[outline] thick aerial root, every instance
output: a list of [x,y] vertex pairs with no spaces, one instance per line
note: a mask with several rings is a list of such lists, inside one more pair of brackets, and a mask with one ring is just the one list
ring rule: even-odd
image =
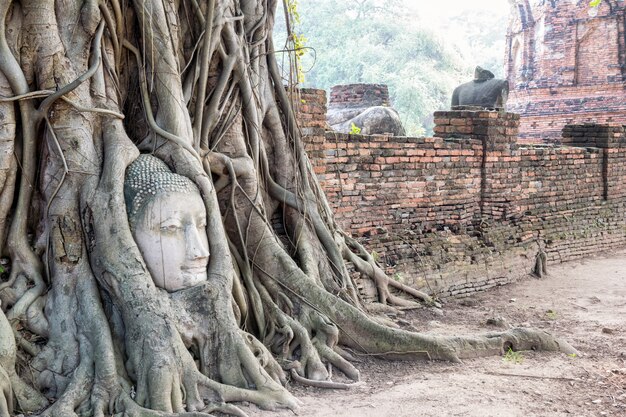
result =
[[48,406],[49,404],[45,397],[38,391],[26,383],[16,374],[9,376],[13,389],[13,391],[21,410],[31,412],[40,410]]
[[276,382],[282,385],[287,383],[285,373],[266,346],[253,336],[247,332],[241,331],[242,336],[248,348],[268,375]]
[[116,417],[210,417],[210,414],[203,412],[196,412],[198,411],[174,413],[152,410],[141,407],[127,395],[125,394],[118,399],[115,409],[123,411],[113,415]]
[[[267,339],[268,344],[275,346],[275,352],[280,355],[285,369],[300,376],[297,380],[310,386],[312,381],[318,382],[329,388],[333,383],[329,381],[331,374],[330,370],[333,365],[349,378],[355,381],[359,381],[359,373],[357,369],[332,349],[336,347],[339,337],[339,331],[335,325],[316,311],[305,305],[298,306],[300,313],[297,321],[279,308],[271,299],[265,286],[261,286],[260,293],[266,305],[266,309],[276,323],[277,331],[275,335],[280,342],[275,344],[271,337]],[[271,282],[265,284],[274,290],[293,313],[295,303],[284,294],[273,287]],[[298,350],[299,361],[291,361]],[[324,365],[324,361],[329,364],[328,370]],[[312,333],[316,336],[311,338]]]
[[[279,333],[284,336],[279,339],[274,353],[278,353],[283,361],[288,361],[293,357],[296,350],[299,350],[299,359],[296,371],[301,375],[310,379],[322,381],[327,380],[329,376],[327,371],[309,335],[309,331],[300,321],[295,319],[281,310],[271,297],[268,288],[272,289],[275,294],[281,294],[284,303],[288,304],[290,311],[293,307],[293,303],[275,287],[275,284],[271,281],[266,280],[263,285],[259,285],[259,293],[265,305],[265,309],[275,322]],[[268,343],[273,344],[271,340],[267,340]]]
[[[34,310],[29,311],[31,307],[39,308],[43,308],[43,303],[36,303],[41,297],[46,289],[46,285],[42,277],[41,261],[32,252],[30,248],[26,249],[20,249],[23,243],[19,242],[14,249],[13,244],[9,243],[10,250],[21,251],[19,256],[14,253],[13,258],[17,259],[12,263],[10,282],[15,282],[18,276],[23,276],[28,277],[32,284],[26,292],[21,296],[7,313],[7,317],[11,323],[27,326],[32,323],[35,328],[28,328],[35,333],[39,334],[36,330],[45,332],[47,326],[47,322],[44,315]],[[29,320],[29,315],[32,320]]]
[[306,375],[310,380],[324,381],[329,378],[328,372],[321,359],[317,350],[313,344],[306,329],[297,321],[293,320],[290,325],[294,333],[294,339],[289,347],[288,357],[293,357],[295,349],[300,348],[299,359],[300,366],[295,370],[303,376]]
[[219,412],[221,413],[238,417],[248,417],[242,410],[237,407],[230,404],[210,404],[204,411],[208,413]]
[[510,348],[514,350],[538,350],[563,352],[569,354],[577,352],[569,344],[554,337],[546,332],[533,329],[512,329],[504,332],[472,337],[445,337],[418,333],[392,328],[378,324],[360,310],[305,280],[299,279],[297,274],[284,274],[277,277],[281,279],[281,284],[304,300],[314,304],[319,312],[323,314],[340,329],[340,343],[362,353],[389,358],[412,360],[416,359],[439,360],[458,362],[464,358],[494,355],[500,355]]
[[330,381],[321,381],[311,380],[300,376],[295,369],[292,369],[290,374],[295,381],[301,383],[301,384],[318,388],[331,389],[342,389],[347,390],[359,384],[349,384],[341,383]]
[[3,416],[2,409],[9,410],[13,408],[13,396],[17,397],[17,402],[21,410],[27,412],[37,411],[48,405],[47,400],[37,391],[23,382],[17,374],[15,369],[16,353],[16,347],[12,327],[0,309],[0,416]]
[[[187,409],[191,411],[201,410],[204,406],[203,398],[200,394],[198,384],[201,374],[197,370],[191,358],[167,324],[161,323],[155,323],[161,331],[144,329],[133,329],[127,344],[134,345],[129,351],[130,361],[130,373],[137,385],[137,392],[135,400],[139,406],[169,413],[179,413],[185,411],[182,392],[186,393]],[[219,397],[212,393],[207,399],[214,401],[220,401]]]
[[257,390],[248,390],[218,383],[198,374],[190,382],[197,385],[203,393],[210,391],[219,398],[214,401],[210,401],[208,405],[203,404],[199,411],[182,411],[175,413],[147,409],[140,406],[127,395],[120,396],[116,409],[125,411],[115,416],[122,417],[208,417],[208,413],[216,411],[238,416],[246,416],[242,411],[225,402],[251,402],[265,410],[275,410],[279,408],[286,408],[297,411],[301,403],[285,390],[272,390],[264,388]]
[[533,274],[537,276],[538,278],[542,278],[547,275],[547,255],[541,248],[536,257],[535,265],[533,269]]
[[[344,233],[340,233],[342,240],[342,254],[346,260],[351,261],[358,272],[374,281],[377,289],[380,303],[385,304],[389,304],[400,307],[413,307],[417,305],[415,302],[398,297],[394,295],[390,292],[389,287],[392,287],[405,293],[419,300],[425,304],[439,308],[441,305],[434,300],[428,295],[420,291],[389,278],[377,264],[374,258],[354,239],[348,236]],[[354,249],[358,253],[353,253]]]
[[579,354],[579,352],[566,341],[556,337],[547,332],[541,330],[529,328],[515,328],[502,333],[496,333],[492,336],[488,335],[485,337],[494,337],[502,341],[502,353],[505,353],[510,348],[515,351],[529,350],[561,352],[567,354]]
[[287,408],[295,411],[300,407],[301,403],[286,390],[282,388],[278,390],[266,387],[262,387],[256,390],[246,390],[230,386],[219,384],[213,382],[212,388],[220,392],[225,402],[250,402],[255,404],[265,410],[275,410],[281,408]]
[[[524,328],[516,328],[505,332],[463,337],[451,337],[431,336],[397,330],[386,336],[392,344],[387,351],[376,352],[378,356],[394,359],[404,359],[427,358],[433,360],[441,360],[455,362],[459,362],[463,359],[501,355],[510,349],[514,351],[532,350],[561,352],[567,354],[578,354],[576,350],[566,342],[558,339],[544,331]],[[372,339],[378,339],[374,335]],[[393,333],[397,333],[395,338]]]
[[[205,399],[214,404],[235,401],[249,401],[268,409],[298,407],[295,399],[276,380],[284,379],[270,357],[264,357],[266,353],[255,344],[255,350],[251,351],[235,328],[230,333],[218,332],[214,334],[222,338],[218,344],[233,351],[227,355],[221,353],[211,359],[218,362],[217,373],[228,385],[224,385],[206,377],[199,372],[193,360],[171,327],[166,324],[153,320],[138,326],[135,330],[131,327],[127,328],[131,362],[132,377],[137,381],[137,395],[135,400],[140,406],[168,413],[190,411],[202,411],[205,407]],[[254,389],[238,388],[230,384],[234,381],[239,383],[239,378],[233,379],[233,375],[243,375]],[[266,373],[263,365],[274,371],[274,375]],[[230,323],[217,316],[215,320],[224,324]],[[211,310],[209,299],[203,308]],[[225,328],[215,325],[213,331]],[[205,292],[200,288],[197,294],[201,295]],[[211,291],[206,285],[204,290]]]
[[[473,337],[438,337],[436,341],[437,344],[446,348],[445,351],[450,351],[454,352],[454,356],[445,359],[456,361],[462,359],[480,357],[495,355],[502,355],[510,349],[514,351],[522,351],[527,350],[561,352],[567,354],[577,354],[579,352],[568,343],[553,336],[545,331],[527,328],[515,328],[504,332],[490,333]],[[434,359],[440,359],[435,356]]]
[[5,370],[0,366],[0,417],[10,417],[13,411],[13,393],[10,380]]
[[305,323],[309,334],[314,335],[311,341],[321,359],[330,365],[328,378],[330,379],[331,375],[332,366],[334,366],[345,374],[349,378],[354,381],[359,381],[360,375],[358,370],[334,351],[333,348],[336,347],[339,340],[339,328],[321,313],[307,306],[301,306],[301,322]]
[[[90,345],[84,337],[79,337],[81,362],[72,374],[70,382],[61,397],[51,406],[42,413],[40,417],[52,417],[77,416],[76,409],[88,399],[94,385],[94,364],[90,354]],[[103,415],[104,409],[92,410],[93,414],[98,417]]]
[[360,381],[360,373],[357,368],[353,366],[350,362],[345,359],[338,353],[324,343],[316,339],[313,339],[314,345],[321,357],[330,364],[338,369],[350,379],[356,382]]

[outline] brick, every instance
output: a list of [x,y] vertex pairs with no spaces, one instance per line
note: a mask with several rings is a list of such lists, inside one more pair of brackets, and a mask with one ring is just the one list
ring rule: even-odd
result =
[[[508,31],[505,55],[507,59],[505,71],[508,75],[511,90],[507,106],[508,111],[521,114],[520,142],[559,142],[562,128],[568,124],[582,124],[586,122],[620,124],[626,124],[626,101],[623,96],[626,85],[626,47],[624,37],[626,31],[624,16],[626,8],[622,1],[610,6],[603,1],[597,17],[588,16],[588,2],[563,2],[556,8],[548,2],[526,2],[516,0],[518,7],[513,8],[513,14]],[[524,23],[526,16],[541,16],[541,24],[528,25]],[[545,53],[521,53],[521,51],[535,51],[538,38]]]
[[[626,219],[623,215],[626,207],[626,145],[622,143],[625,131],[619,123],[576,125],[571,123],[564,132],[584,146],[548,146],[518,144],[514,135],[498,135],[496,128],[481,136],[423,138],[355,137],[328,132],[322,137],[314,131],[303,139],[339,225],[379,255],[381,264],[388,274],[401,274],[403,282],[444,296],[464,296],[496,286],[513,282],[532,270],[539,240],[551,264],[580,258],[626,245]],[[481,119],[471,112],[460,113],[439,111],[437,119],[467,119],[465,127],[486,126]],[[487,120],[495,126],[514,130],[520,119],[508,113],[487,112],[497,116]],[[370,284],[357,278],[357,286],[365,298],[373,301],[377,297]],[[309,150],[322,143],[317,154]],[[602,143],[605,147],[588,147]]]

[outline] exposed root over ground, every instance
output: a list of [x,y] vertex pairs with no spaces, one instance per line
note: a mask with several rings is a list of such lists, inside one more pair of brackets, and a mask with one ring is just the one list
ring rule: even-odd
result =
[[[349,262],[362,277],[374,281],[382,308],[440,306],[430,296],[388,278],[366,250],[339,229],[305,153],[292,104],[276,61],[272,35],[276,0],[87,0],[79,3],[56,0],[8,0],[0,3],[0,108],[7,128],[0,131],[0,157],[0,236],[8,238],[0,245],[11,259],[8,278],[0,283],[1,318],[0,327],[0,417],[23,411],[53,417],[85,415],[160,416],[204,416],[213,411],[243,415],[231,402],[251,402],[265,409],[298,408],[298,402],[284,386],[288,379],[316,387],[347,388],[354,385],[332,381],[335,369],[355,383],[361,378],[348,349],[363,354],[402,359],[433,359],[451,361],[523,349],[575,352],[569,345],[544,332],[524,329],[467,337],[434,336],[401,330],[370,314],[360,298],[348,268]],[[148,153],[192,185],[203,219],[190,231],[181,225],[153,222],[159,246],[169,233],[179,233],[181,245],[199,235],[211,254],[201,271],[202,281],[171,290],[157,282],[130,229],[124,192],[126,170],[141,153]],[[150,187],[145,195],[160,202]],[[161,264],[173,253],[161,253]]]

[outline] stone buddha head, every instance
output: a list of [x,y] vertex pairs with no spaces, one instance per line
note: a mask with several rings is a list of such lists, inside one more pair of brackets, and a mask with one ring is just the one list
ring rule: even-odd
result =
[[192,181],[185,177],[171,172],[165,163],[159,159],[150,155],[142,154],[127,168],[125,180],[124,192],[129,222],[133,236],[156,286],[172,292],[193,286],[207,280],[207,269],[209,258],[209,248],[206,230],[206,210],[198,189]]

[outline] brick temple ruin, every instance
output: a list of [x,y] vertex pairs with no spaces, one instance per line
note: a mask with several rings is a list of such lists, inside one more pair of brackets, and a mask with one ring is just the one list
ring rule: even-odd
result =
[[[510,88],[508,113],[471,108],[435,112],[434,137],[416,138],[386,135],[360,136],[328,131],[326,121],[326,91],[310,89],[302,90],[301,120],[307,152],[333,208],[337,223],[377,254],[388,275],[440,297],[463,296],[515,281],[533,271],[538,254],[547,257],[548,265],[587,257],[626,245],[626,2],[615,0],[604,0],[595,17],[589,14],[588,1],[560,1],[512,0],[513,14],[507,37],[506,66]],[[332,104],[361,100],[354,91],[341,87],[332,91]],[[385,100],[386,90],[373,84],[372,100]],[[367,281],[358,284],[366,298],[375,294]]]
[[[523,144],[518,141],[519,116],[512,113],[467,109],[435,113],[435,137],[414,138],[383,135],[367,136],[340,134],[325,130],[326,91],[306,89],[302,91],[303,108],[301,116],[307,151],[332,205],[339,225],[377,252],[380,262],[391,276],[441,297],[467,295],[516,280],[532,271],[538,252],[547,254],[548,265],[581,258],[626,245],[626,134],[622,125],[599,124],[567,125],[564,130],[564,145],[554,146]],[[361,289],[366,296],[374,293],[363,281]]]
[[622,0],[604,0],[597,10],[597,16],[590,16],[588,0],[557,1],[512,0],[512,16],[507,34],[505,71],[508,75],[510,94],[507,109],[521,115],[519,137],[521,141],[559,141],[564,125],[587,123],[626,124],[626,3]]

